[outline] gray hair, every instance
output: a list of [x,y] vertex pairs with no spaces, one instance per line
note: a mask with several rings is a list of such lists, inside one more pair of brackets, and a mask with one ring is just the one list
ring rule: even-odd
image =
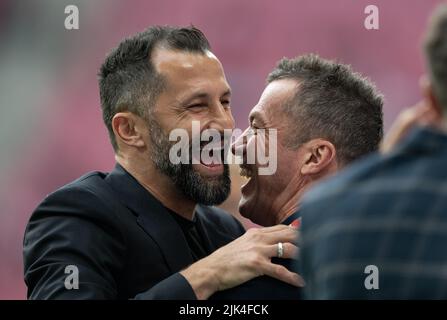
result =
[[333,61],[323,59],[313,54],[308,54],[291,59],[283,58],[268,77],[267,82],[283,79],[297,79],[297,92],[292,100],[283,106],[283,110],[286,114],[289,122],[289,129],[288,147],[295,148],[308,141],[315,138],[323,138],[333,143],[337,151],[337,157],[341,164],[346,164],[370,152],[377,150],[383,135],[383,115],[382,111],[383,99],[373,84],[367,79],[352,71],[350,67]]

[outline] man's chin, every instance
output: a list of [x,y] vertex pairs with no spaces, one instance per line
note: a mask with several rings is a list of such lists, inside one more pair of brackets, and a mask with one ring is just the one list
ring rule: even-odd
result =
[[224,173],[224,164],[220,164],[206,165],[201,163],[199,164],[193,164],[192,166],[194,171],[198,173],[201,177],[206,178],[210,178],[212,179],[221,177]]
[[179,186],[183,193],[196,202],[205,205],[219,205],[227,199],[231,191],[231,181],[229,175],[229,170],[228,165],[222,165],[222,172],[220,173],[214,172],[211,174],[207,171],[199,167],[203,165],[192,164],[189,169],[189,174],[182,179],[183,183]]

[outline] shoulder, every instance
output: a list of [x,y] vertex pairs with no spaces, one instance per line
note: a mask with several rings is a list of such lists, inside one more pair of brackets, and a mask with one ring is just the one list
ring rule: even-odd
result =
[[32,214],[27,225],[23,240],[23,257],[25,281],[28,287],[28,297],[35,298],[68,297],[71,293],[66,291],[62,284],[66,275],[65,269],[67,265],[73,265],[79,268],[79,274],[83,274],[85,281],[77,297],[116,297],[116,290],[113,275],[121,271],[125,260],[127,243],[122,224],[118,219],[111,201],[112,196],[106,196],[106,186],[103,180],[106,175],[98,172],[91,172],[49,194],[37,207]]
[[[383,230],[382,226],[387,223],[391,217],[390,213],[405,208],[407,216],[410,212],[417,214],[416,210],[422,206],[417,202],[417,193],[413,192],[416,196],[408,196],[410,191],[419,186],[421,170],[414,170],[424,164],[414,157],[410,157],[404,153],[399,151],[388,155],[374,154],[354,163],[333,177],[311,189],[303,198],[300,207],[300,211],[303,221],[301,227],[302,243],[303,247],[318,242],[322,245],[333,246],[338,241],[352,241],[352,239],[361,239],[356,235],[363,233],[362,239],[369,239],[380,236]],[[401,209],[395,207],[396,199],[405,199],[400,202]],[[375,241],[369,241],[361,246],[366,246]]]
[[104,180],[107,174],[96,171],[94,172],[90,172],[71,182],[59,188],[53,192],[47,195],[37,208],[40,209],[51,207],[61,210],[65,207],[74,207],[86,209],[94,209],[95,212],[106,207],[108,198],[113,197],[112,192],[108,187]]
[[125,237],[122,229],[122,225],[116,212],[117,208],[113,206],[112,195],[107,195],[102,193],[106,186],[103,180],[106,174],[98,172],[91,172],[60,188],[46,196],[32,213],[25,230],[24,239],[24,252],[29,253],[43,250],[50,240],[53,249],[58,246],[76,248],[88,248],[92,242],[107,241],[124,242]]
[[212,206],[205,206],[198,204],[197,207],[197,212],[202,219],[215,226],[217,230],[232,234],[234,234],[238,236],[244,234],[245,230],[241,223],[234,217],[229,213],[222,209]]
[[85,174],[73,181],[72,181],[57,189],[53,192],[47,195],[45,199],[52,199],[59,196],[66,194],[75,193],[82,193],[86,194],[91,193],[95,193],[98,189],[105,188],[105,182],[104,180],[107,174],[102,172],[97,171],[93,171]]
[[113,205],[113,192],[108,187],[104,180],[107,175],[101,172],[90,172],[47,195],[33,212],[29,220],[25,233],[28,237],[33,234],[42,233],[46,229],[54,231],[59,230],[58,226],[63,226],[86,230],[90,226],[95,226],[102,229],[120,229],[116,216],[117,207]]
[[305,194],[300,205],[300,211],[303,221],[301,229],[304,238],[315,238],[319,235],[326,235],[338,233],[352,225],[356,220],[360,225],[367,216],[377,216],[377,211],[382,212],[390,202],[386,200],[390,197],[389,192],[385,192],[385,188],[395,187],[395,183],[388,183],[397,177],[396,162],[400,161],[394,156],[385,156],[378,154],[373,154],[351,165],[332,177],[319,183]]

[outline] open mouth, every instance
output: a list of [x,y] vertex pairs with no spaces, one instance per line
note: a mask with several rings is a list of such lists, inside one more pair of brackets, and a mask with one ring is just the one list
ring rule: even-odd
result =
[[251,166],[244,165],[240,165],[240,176],[244,177],[248,179],[250,179],[254,174],[254,168]]
[[[218,175],[223,173],[224,169],[224,148],[221,143],[217,143],[201,142],[199,151],[200,150],[199,154],[195,155],[193,153],[193,158],[196,160],[196,164],[192,164],[203,174],[208,175]],[[198,155],[199,159],[197,159]]]
[[252,179],[256,174],[256,167],[252,165],[248,165],[244,164],[240,166],[240,176],[241,176],[247,179],[245,183],[241,186],[241,192],[243,196],[249,194],[253,189],[254,184],[255,186],[255,181],[256,180]]

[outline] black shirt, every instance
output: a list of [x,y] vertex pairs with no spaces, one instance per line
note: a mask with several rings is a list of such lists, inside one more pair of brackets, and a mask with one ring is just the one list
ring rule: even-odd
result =
[[212,251],[205,244],[201,223],[201,221],[196,213],[192,221],[185,218],[176,213],[170,209],[166,208],[168,211],[176,221],[182,230],[184,235],[186,239],[192,256],[194,261],[197,261],[209,255]]

